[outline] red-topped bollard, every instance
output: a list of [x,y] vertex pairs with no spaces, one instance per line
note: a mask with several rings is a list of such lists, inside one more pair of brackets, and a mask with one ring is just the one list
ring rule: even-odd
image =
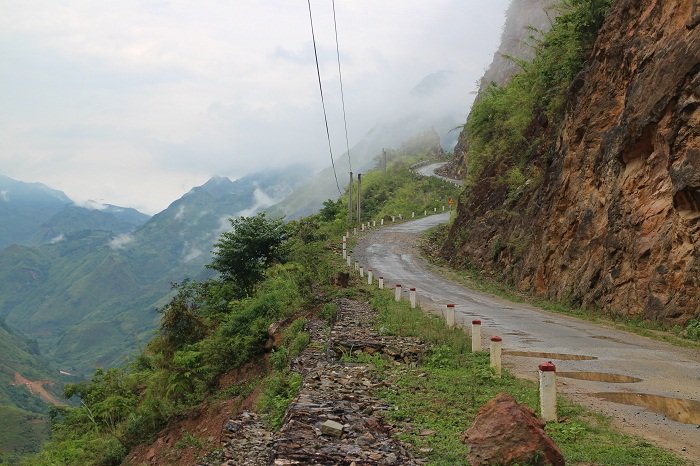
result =
[[471,334],[472,346],[472,352],[478,352],[482,350],[481,339],[481,320],[472,320],[472,330]]
[[455,304],[447,304],[447,309],[445,318],[447,327],[449,328],[453,328],[455,324]]
[[396,284],[395,289],[395,300],[396,302],[400,302],[402,293],[402,287],[400,284]]
[[497,377],[501,377],[502,367],[501,361],[502,347],[502,338],[499,336],[494,336],[490,338],[490,367],[493,368],[494,372]]
[[551,361],[540,364],[538,367],[539,371],[540,393],[540,407],[542,419],[546,422],[557,421],[556,402],[556,367]]
[[414,310],[417,306],[417,301],[416,288],[410,288],[409,293],[410,307]]

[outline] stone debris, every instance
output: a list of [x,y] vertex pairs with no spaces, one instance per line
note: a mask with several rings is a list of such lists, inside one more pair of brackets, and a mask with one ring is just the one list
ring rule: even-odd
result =
[[324,434],[339,438],[342,437],[343,431],[344,426],[343,425],[331,420],[326,420],[321,426],[321,432]]
[[226,446],[223,450],[223,459],[222,466],[255,466],[268,464],[273,438],[273,434],[255,413],[244,411],[234,419],[229,420],[224,424],[223,431],[224,442]]
[[378,399],[374,391],[384,385],[368,365],[349,362],[347,356],[363,353],[381,356],[387,363],[415,365],[422,357],[425,347],[418,339],[393,337],[378,334],[372,325],[376,314],[368,305],[342,298],[335,303],[339,305],[337,319],[332,331],[323,320],[311,319],[306,323],[313,342],[293,361],[292,369],[302,374],[304,379],[300,392],[287,411],[281,430],[276,433],[269,431],[255,413],[244,412],[224,424],[223,462],[199,462],[201,466],[214,464],[251,466],[332,465],[357,466],[380,465],[421,465],[426,462],[413,457],[408,447],[396,438],[399,427],[387,423],[383,415],[389,407]]

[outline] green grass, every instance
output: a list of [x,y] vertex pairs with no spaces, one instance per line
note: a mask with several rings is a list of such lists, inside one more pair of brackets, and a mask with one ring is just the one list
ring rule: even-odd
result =
[[[379,395],[392,407],[388,412],[390,420],[403,425],[401,438],[423,451],[416,454],[426,456],[430,465],[467,465],[467,447],[460,442],[461,435],[472,424],[478,410],[484,403],[500,392],[510,393],[515,399],[538,412],[538,391],[534,383],[513,377],[506,370],[501,378],[494,377],[489,366],[487,353],[470,353],[471,344],[469,336],[460,329],[447,329],[442,320],[423,313],[420,309],[411,310],[406,302],[395,303],[391,294],[362,285],[362,294],[369,294],[371,304],[378,312],[377,327],[390,334],[419,337],[429,344],[429,351],[422,364],[414,369],[384,364],[375,364],[374,369],[388,382]],[[547,430],[564,455],[568,464],[586,464],[657,466],[687,464],[682,460],[662,449],[640,439],[620,433],[612,428],[608,419],[561,398],[557,401],[561,423],[549,423]]]

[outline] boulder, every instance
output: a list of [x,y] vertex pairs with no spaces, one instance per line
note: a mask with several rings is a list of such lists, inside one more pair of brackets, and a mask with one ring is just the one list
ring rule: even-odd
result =
[[497,464],[505,466],[519,464],[545,465],[564,466],[565,462],[562,454],[544,430],[544,422],[537,418],[529,408],[518,404],[508,393],[500,393],[484,405],[479,411],[472,427],[463,434],[462,441],[470,447],[469,460],[471,465],[476,466]]

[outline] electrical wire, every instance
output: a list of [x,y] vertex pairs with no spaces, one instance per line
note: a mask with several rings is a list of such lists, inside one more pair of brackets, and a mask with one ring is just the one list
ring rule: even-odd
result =
[[332,0],[333,13],[333,17],[335,32],[335,36],[339,77],[342,106],[343,115],[346,144],[349,168],[349,171],[352,172],[352,168],[351,161],[348,135],[347,122],[345,106],[344,93],[342,75],[339,50],[338,31],[337,25],[335,4],[335,0]]
[[314,30],[310,0],[307,0],[310,20],[312,39],[314,51],[319,87],[324,117],[327,136],[330,156],[333,171],[337,187],[339,194],[342,194],[339,184],[334,162],[331,143],[329,127],[321,79],[319,62]]

